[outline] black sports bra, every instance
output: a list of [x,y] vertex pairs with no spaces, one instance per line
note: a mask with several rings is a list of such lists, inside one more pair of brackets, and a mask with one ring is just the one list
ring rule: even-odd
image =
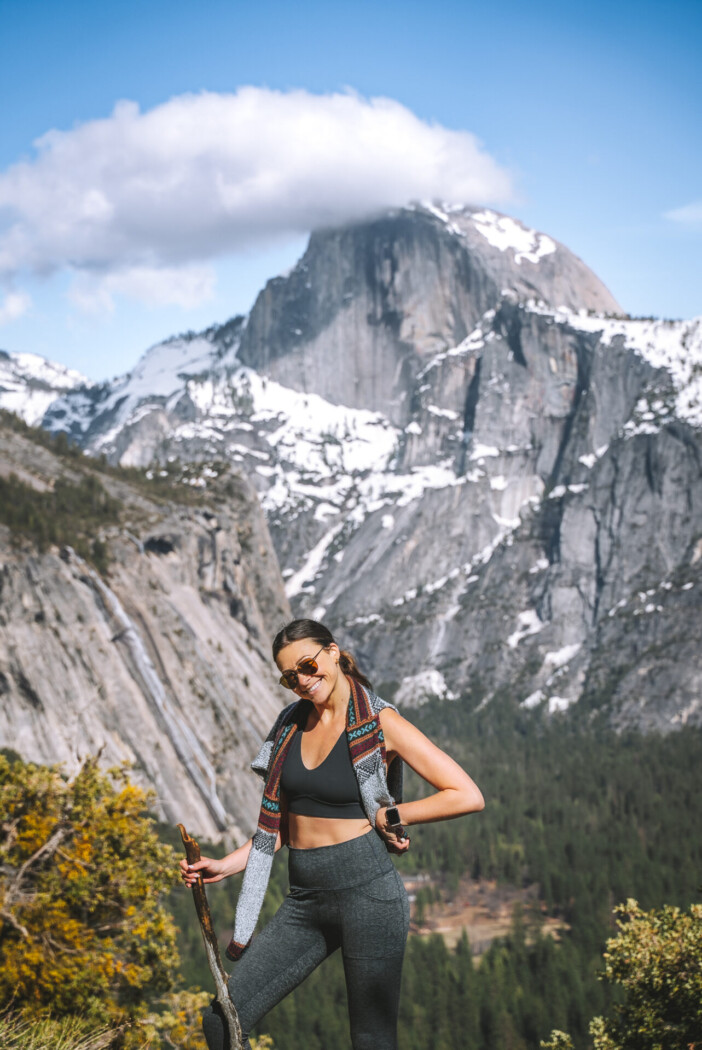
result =
[[294,735],[283,766],[280,785],[287,798],[289,812],[297,815],[343,819],[366,819],[366,815],[361,805],[359,788],[349,753],[345,729],[340,735],[331,751],[320,765],[311,770],[304,766],[301,754],[302,731],[298,730]]

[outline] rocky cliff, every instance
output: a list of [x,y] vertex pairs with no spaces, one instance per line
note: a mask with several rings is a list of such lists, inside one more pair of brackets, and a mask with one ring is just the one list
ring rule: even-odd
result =
[[424,204],[367,223],[314,235],[304,256],[289,275],[268,283],[248,317],[153,347],[132,374],[108,386],[70,391],[50,405],[44,425],[68,432],[88,449],[128,465],[177,460],[196,464],[202,480],[214,459],[234,463],[258,489],[294,609],[326,618],[343,640],[354,646],[385,694],[409,706],[433,697],[463,699],[469,709],[501,697],[539,713],[573,712],[615,723],[665,730],[702,719],[699,654],[701,537],[702,323],[626,319],[609,293],[580,260],[550,238],[496,212]]
[[239,360],[289,388],[315,393],[336,404],[382,412],[393,424],[406,425],[412,414],[411,390],[422,367],[439,351],[459,345],[475,327],[482,315],[499,301],[503,289],[510,289],[519,299],[536,298],[567,308],[618,311],[617,303],[596,277],[567,249],[550,238],[495,212],[443,205],[400,210],[369,223],[314,234],[302,259],[289,276],[270,282],[257,299],[242,336]]
[[[427,694],[470,695],[472,703],[484,705],[497,695],[554,713],[579,701],[581,710],[601,709],[616,724],[661,729],[700,719],[700,570],[702,566],[702,444],[695,418],[681,419],[692,393],[683,376],[677,392],[669,370],[652,366],[627,340],[643,345],[647,326],[555,315],[506,302],[458,354],[440,357],[426,372],[426,392],[402,451],[407,462],[427,462],[427,445],[445,456],[446,477],[413,500],[402,494],[367,510],[339,551],[330,548],[312,585],[299,595],[304,607],[323,606],[330,619],[347,624],[360,650],[386,679],[385,689],[406,703],[420,702]],[[700,360],[702,326],[693,323],[676,332],[682,354]],[[464,373],[455,397],[447,401],[439,392],[453,389],[455,372]]]
[[289,613],[269,535],[257,501],[246,481],[232,472],[211,478],[206,495],[181,480],[125,478],[123,473],[98,471],[82,457],[63,456],[8,428],[0,426],[0,477],[18,477],[31,506],[31,493],[74,492],[85,477],[94,477],[113,503],[115,520],[101,528],[97,538],[105,544],[109,569],[101,574],[69,545],[40,547],[20,524],[0,527],[0,746],[13,748],[26,759],[75,767],[82,757],[101,750],[104,764],[129,763],[136,781],[155,791],[155,812],[170,822],[181,821],[209,838],[239,839],[251,831],[261,787],[247,765],[280,706],[280,688],[273,682],[268,638]]

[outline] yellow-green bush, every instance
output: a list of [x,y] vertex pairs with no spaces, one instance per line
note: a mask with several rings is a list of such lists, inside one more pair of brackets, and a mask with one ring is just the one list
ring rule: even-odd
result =
[[[608,1017],[597,1017],[589,1024],[595,1050],[697,1050],[702,1047],[702,904],[692,904],[689,913],[671,905],[658,910],[644,911],[635,900],[631,899],[615,908],[619,930],[616,936],[608,940],[604,955],[605,967],[602,979],[615,986],[623,993],[621,1002],[614,1005]],[[554,1029],[549,1040],[540,1042],[542,1050],[572,1050],[573,1045],[569,1035]]]
[[88,1021],[112,1027],[146,1015],[145,995],[153,996],[170,989],[178,966],[174,924],[163,903],[167,890],[176,881],[177,859],[172,849],[159,842],[146,809],[148,799],[144,792],[128,783],[123,773],[101,773],[94,758],[86,762],[74,778],[66,781],[55,769],[0,758],[0,1000],[32,1017],[81,1015]]

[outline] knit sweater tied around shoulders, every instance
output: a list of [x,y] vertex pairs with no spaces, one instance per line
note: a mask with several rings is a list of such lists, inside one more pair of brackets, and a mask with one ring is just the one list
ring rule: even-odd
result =
[[[253,837],[237,907],[234,932],[226,953],[231,960],[239,958],[250,942],[261,908],[269,879],[281,817],[280,796],[280,775],[294,732],[304,729],[311,707],[311,701],[299,699],[282,710],[250,766],[265,782],[257,829]],[[346,737],[363,809],[372,827],[376,826],[375,817],[379,808],[398,804],[402,799],[402,762],[397,756],[386,771],[386,751],[379,715],[382,708],[398,709],[362,686],[355,679],[349,678],[351,690],[346,716]]]

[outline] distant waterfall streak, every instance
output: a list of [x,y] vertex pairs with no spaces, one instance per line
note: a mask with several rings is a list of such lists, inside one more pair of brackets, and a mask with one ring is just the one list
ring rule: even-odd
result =
[[137,628],[114,593],[94,571],[72,550],[72,557],[79,563],[89,583],[99,596],[105,608],[106,612],[118,629],[115,633],[127,648],[144,694],[154,704],[160,715],[169,738],[179,758],[203,797],[210,811],[221,830],[225,830],[231,823],[226,810],[216,792],[216,776],[214,768],[202,753],[198,740],[191,728],[179,715],[170,702]]

